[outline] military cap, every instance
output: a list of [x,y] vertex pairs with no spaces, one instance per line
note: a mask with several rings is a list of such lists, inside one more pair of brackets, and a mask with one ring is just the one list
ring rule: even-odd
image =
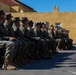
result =
[[28,18],[26,17],[22,17],[22,22],[28,21]]
[[20,20],[20,18],[19,17],[15,17],[13,20],[13,22],[21,21]]
[[42,23],[40,22],[35,24],[37,25],[35,26],[40,26],[41,29],[42,27]]
[[37,25],[35,26],[41,26],[41,23],[39,22],[35,24]]
[[[52,27],[54,27],[54,25],[49,26]],[[55,27],[56,27],[56,26],[55,25]]]
[[5,14],[3,10],[0,10],[0,15],[3,14]]
[[44,22],[42,22],[40,23],[44,24]]
[[28,25],[33,24],[33,21],[31,19],[28,23],[30,24]]
[[14,17],[10,14],[6,14],[6,18],[5,16],[6,19]]
[[39,21],[37,24],[36,22],[36,26],[40,25]]

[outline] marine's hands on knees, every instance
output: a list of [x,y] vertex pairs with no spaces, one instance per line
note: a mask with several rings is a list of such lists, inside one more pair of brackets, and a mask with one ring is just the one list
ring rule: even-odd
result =
[[14,37],[11,37],[8,39],[12,41],[15,40],[17,39]]

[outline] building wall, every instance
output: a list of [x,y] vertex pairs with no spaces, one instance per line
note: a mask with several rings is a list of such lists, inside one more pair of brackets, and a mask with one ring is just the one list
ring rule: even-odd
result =
[[73,43],[76,43],[76,12],[27,12],[23,13],[13,13],[11,14],[15,17],[24,17],[24,16],[28,17],[29,20],[38,21],[45,21],[49,22],[49,26],[53,24],[54,26],[56,22],[60,22],[62,25],[62,27],[67,29],[71,32],[69,34],[70,38],[74,39],[73,40]]
[[0,3],[0,9],[2,9],[6,12],[9,12],[10,10],[10,6],[6,5],[2,3]]

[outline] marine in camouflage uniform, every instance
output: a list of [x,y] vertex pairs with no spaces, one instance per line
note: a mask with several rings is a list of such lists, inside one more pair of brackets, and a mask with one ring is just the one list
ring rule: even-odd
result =
[[[27,28],[28,30],[28,39],[32,41],[34,44],[35,42],[35,47],[33,55],[35,59],[41,59],[39,53],[40,43],[38,39],[36,39],[34,29],[32,28],[33,26],[33,21],[31,21],[33,20],[29,21],[29,27]],[[35,38],[34,39],[34,37],[35,37]]]
[[64,48],[64,43],[65,43],[64,39],[61,38],[61,33],[60,28],[59,30],[56,26],[55,29],[53,25],[51,25],[50,30],[50,35],[54,40],[55,38],[56,44],[56,49],[59,50],[60,48],[60,50]]
[[45,44],[47,44],[45,40],[42,35],[42,33],[41,26],[42,28],[41,23],[37,23],[35,29],[35,33],[36,37],[39,37],[41,42],[41,51],[40,49],[39,53],[42,58],[48,58],[46,51],[47,49],[47,45]]
[[7,32],[3,24],[4,22],[4,18],[5,14],[3,10],[0,10],[0,44],[2,48],[5,47],[4,63],[3,68],[4,69],[16,69],[16,68],[11,62],[13,58],[13,56],[16,54],[14,52],[15,48],[15,44],[16,43],[12,42],[12,38],[7,36]]
[[50,52],[50,49],[52,53],[55,54],[57,52],[56,49],[56,41],[50,37],[47,29],[46,28],[46,24],[42,23],[42,35],[46,42],[48,47],[48,52]]
[[[16,44],[15,51],[13,51],[17,54],[18,50],[21,50],[22,46],[22,44],[20,40],[18,40],[12,27],[13,23],[12,19],[12,15],[11,14],[7,14],[6,16],[6,20],[4,24],[8,34],[8,36],[12,37],[13,40],[12,41]],[[16,55],[15,55],[13,61],[11,61],[18,67],[20,65],[19,60],[15,57]],[[16,60],[18,61],[15,61]],[[16,63],[14,63],[14,62],[15,62]]]
[[[25,60],[29,61],[29,59],[33,59],[29,52],[28,48],[28,44],[27,39],[24,38],[22,33],[19,27],[20,27],[20,21],[19,17],[15,17],[17,18],[14,18],[14,21],[13,28],[15,32],[16,37],[17,35],[18,41],[19,39],[22,43],[22,46],[21,51],[18,52],[20,53],[19,56],[20,54],[22,58],[21,59],[25,58],[24,59],[25,62]],[[27,60],[27,58],[28,58],[28,59]]]
[[65,29],[62,29],[62,37],[65,41],[65,49],[69,49],[73,48],[73,42],[72,44],[73,40],[71,38],[70,39],[68,33],[69,35],[69,31]]
[[23,37],[27,39],[28,44],[29,48],[29,52],[32,56],[34,59],[34,55],[35,45],[34,41],[33,41],[29,38],[32,36],[28,36],[29,34],[29,32],[27,28],[28,28],[28,21],[27,17],[23,17],[22,20],[22,26],[21,24],[20,29],[23,35]]

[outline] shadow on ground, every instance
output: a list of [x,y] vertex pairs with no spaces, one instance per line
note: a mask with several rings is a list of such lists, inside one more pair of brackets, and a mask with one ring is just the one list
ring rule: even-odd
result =
[[[42,69],[40,70],[48,69],[53,69],[54,68],[65,67],[61,65],[61,67],[59,64],[64,62],[68,60],[72,60],[71,59],[69,56],[76,54],[76,52],[69,53],[65,52],[60,53],[62,52],[59,53],[55,55],[50,59],[43,60],[35,61],[31,63],[24,65],[22,65],[20,69],[24,69],[28,70],[26,69],[31,70],[35,70]],[[74,50],[75,50],[75,49],[74,48]],[[69,64],[69,63],[68,62],[68,64]],[[76,64],[76,63],[75,62],[75,64]]]
[[73,45],[73,46],[72,50],[76,50],[76,45]]
[[[53,69],[53,68],[65,67],[61,65],[61,66],[59,64],[60,64],[68,60],[71,60],[71,58],[69,56],[76,54],[75,50],[76,50],[76,45],[74,45],[73,49],[71,49],[71,51],[74,51],[74,52],[70,52],[69,54],[68,52],[64,51],[57,54],[55,55],[51,59],[46,59],[46,60],[38,60],[38,61],[34,61],[35,62],[29,63],[30,64],[22,65],[20,69],[26,69],[27,70],[28,69],[28,70],[33,70],[34,68],[35,70],[41,69],[41,70],[44,70],[44,69]],[[68,64],[72,64],[72,63],[68,63]],[[75,59],[74,61],[76,61]],[[74,67],[76,67],[75,65]],[[76,63],[73,63],[76,64]],[[70,50],[69,50],[70,51]],[[67,64],[67,63],[66,63]],[[72,67],[72,66],[71,67]]]

